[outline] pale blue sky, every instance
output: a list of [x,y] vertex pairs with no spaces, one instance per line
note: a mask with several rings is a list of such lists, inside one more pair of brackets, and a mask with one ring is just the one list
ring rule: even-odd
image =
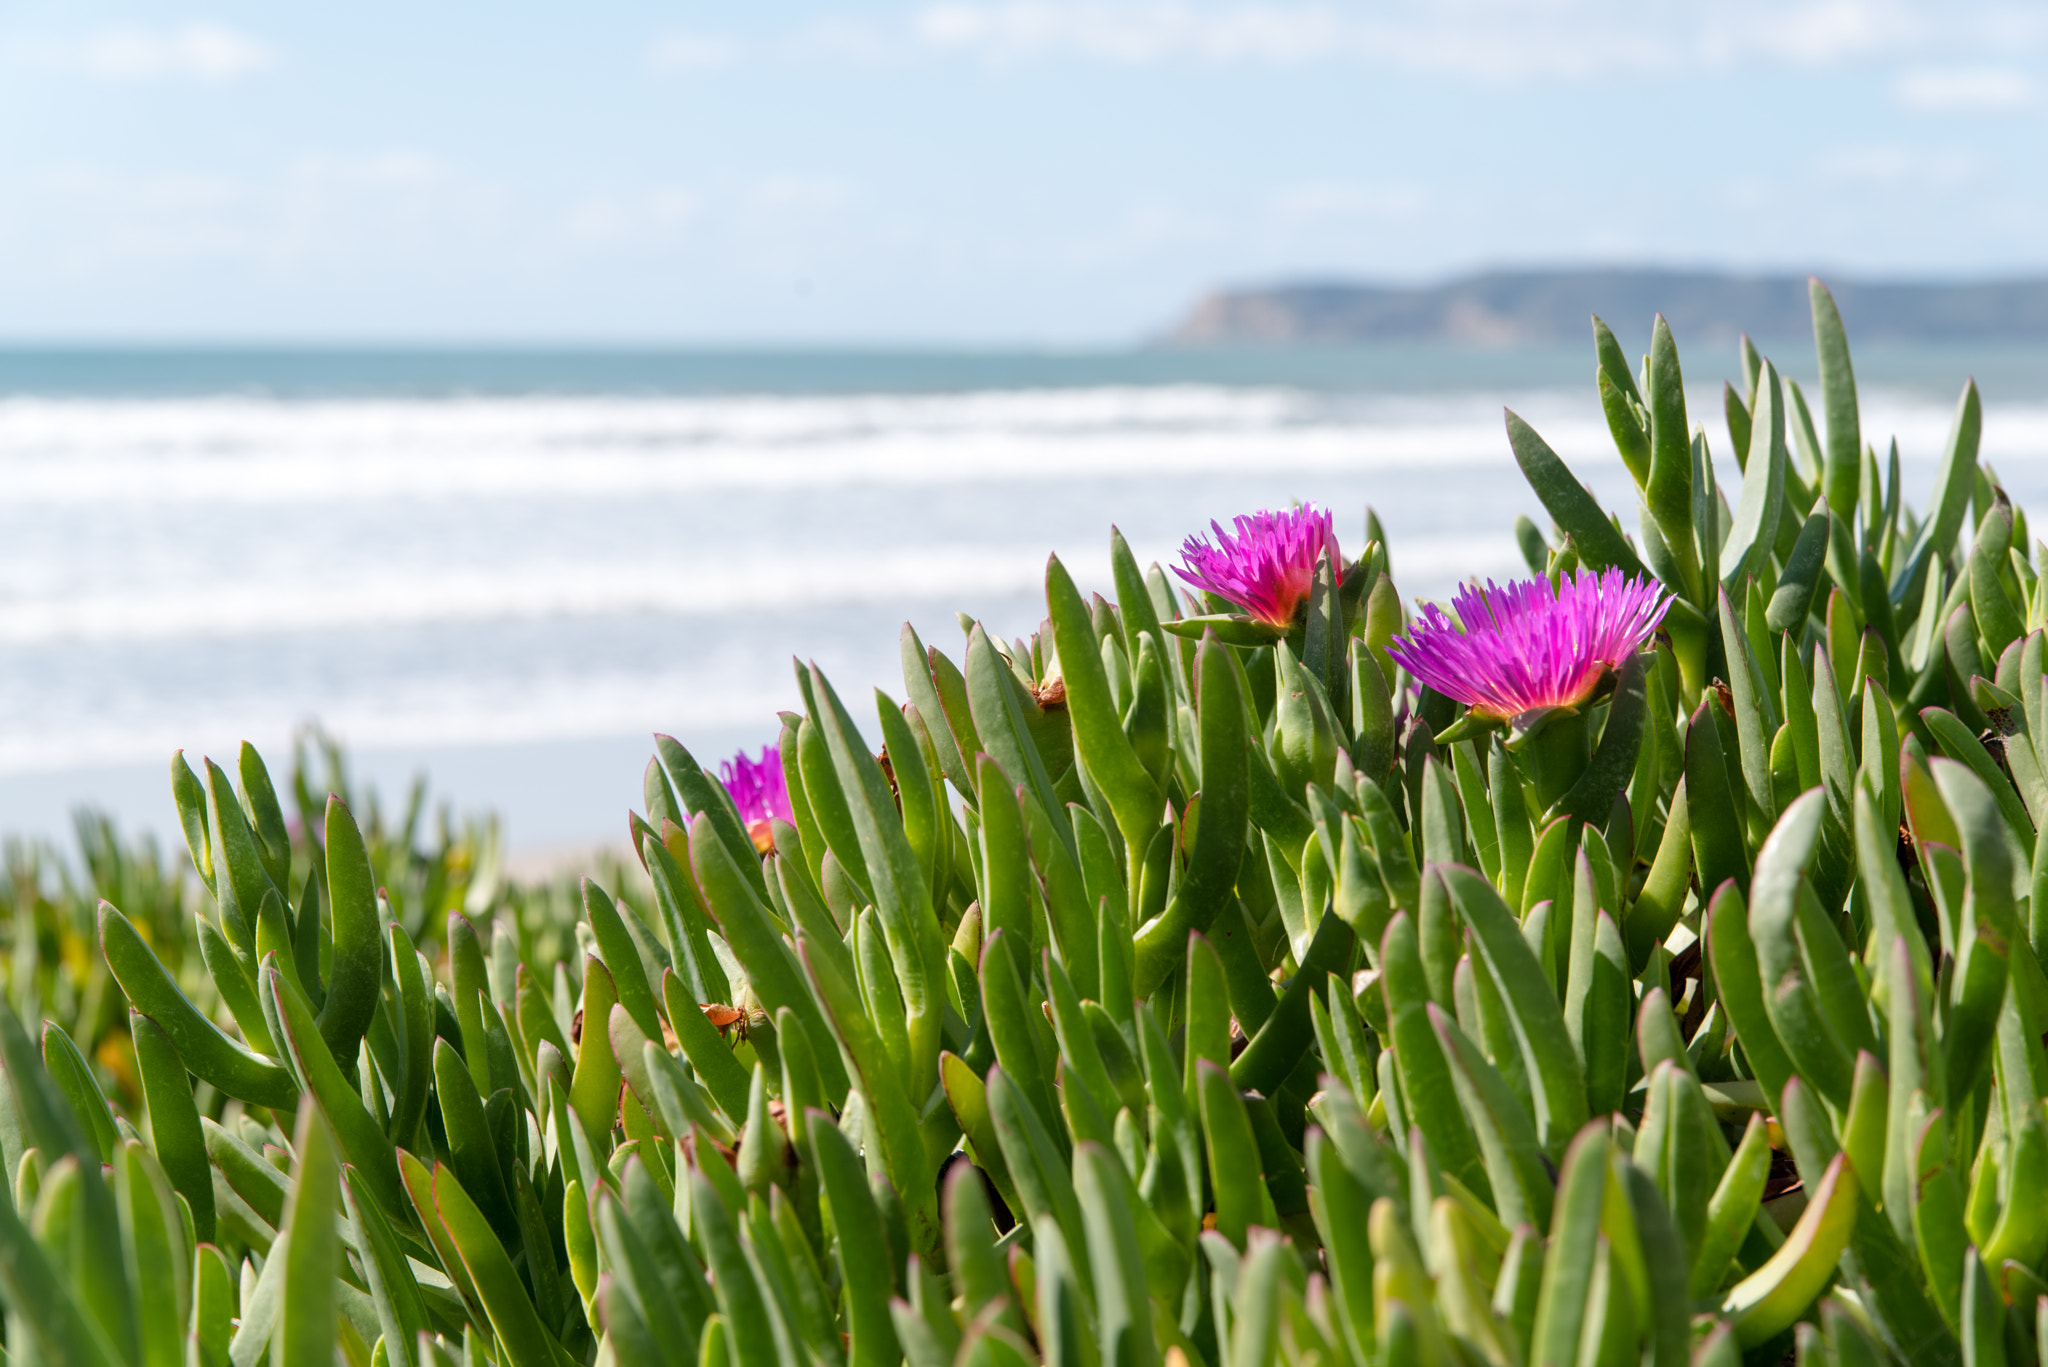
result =
[[1157,329],[1212,284],[1305,275],[1426,278],[1486,263],[1649,261],[1914,275],[2048,271],[2048,6],[1865,0],[1740,0],[1699,7],[1634,0],[1342,4],[1320,0],[923,0],[861,4],[276,4],[65,1],[0,5],[0,337],[366,338],[1117,342]]

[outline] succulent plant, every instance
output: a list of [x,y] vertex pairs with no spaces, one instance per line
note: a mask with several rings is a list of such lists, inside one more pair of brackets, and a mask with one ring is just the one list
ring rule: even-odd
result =
[[1743,476],[1730,506],[1661,319],[1638,377],[1596,319],[1597,392],[1643,504],[1633,541],[1534,431],[1509,413],[1508,441],[1555,527],[1517,529],[1533,578],[1405,616],[1376,518],[1353,562],[1318,509],[1258,513],[1187,547],[1183,595],[1111,532],[1112,602],[1048,561],[1045,623],[1014,643],[969,620],[956,656],[903,631],[904,697],[848,701],[808,664],[773,752],[708,773],[680,742],[659,736],[632,827],[635,884],[584,882],[574,934],[542,937],[466,901],[431,928],[393,897],[346,801],[333,797],[291,844],[259,759],[172,773],[191,856],[210,897],[183,934],[100,907],[103,962],[128,1003],[139,1094],[110,1105],[100,1069],[52,1025],[37,1052],[14,1014],[0,1015],[0,1139],[13,1201],[0,1203],[0,1286],[9,1354],[31,1362],[385,1367],[753,1364],[1317,1364],[2038,1363],[2048,1308],[2048,746],[2047,599],[2021,516],[1978,462],[1979,401],[1966,387],[1933,492],[1918,512],[1860,433],[1850,358],[1833,302],[1814,284],[1823,440],[1801,391],[1748,345],[1723,413]]

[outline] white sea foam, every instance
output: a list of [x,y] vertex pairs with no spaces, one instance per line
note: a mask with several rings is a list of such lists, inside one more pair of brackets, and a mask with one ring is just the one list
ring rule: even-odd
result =
[[[1339,509],[1340,537],[1355,547],[1363,504],[1379,507],[1404,592],[1437,596],[1470,575],[1507,577],[1521,565],[1510,530],[1517,512],[1548,522],[1521,480],[1501,429],[1500,404],[1515,406],[1632,527],[1634,498],[1594,401],[1582,390],[1407,397],[1184,385],[923,395],[665,398],[3,399],[0,410],[0,774],[161,760],[170,749],[246,735],[272,745],[314,714],[361,747],[497,744],[672,730],[681,735],[769,737],[774,709],[794,703],[789,655],[817,656],[850,698],[870,684],[901,688],[894,624],[910,617],[934,644],[957,647],[950,610],[974,612],[1008,636],[1031,630],[1041,613],[1046,552],[1056,549],[1085,585],[1106,586],[1107,526],[1119,522],[1142,558],[1168,559],[1181,536],[1241,510],[1307,496]],[[1982,451],[2022,502],[2048,494],[2048,405],[2010,404],[1987,413]],[[1951,422],[1951,407],[1892,392],[1864,395],[1865,437],[1899,436],[1910,496],[1925,488]],[[1716,394],[1691,396],[1731,482]]]
[[[1500,465],[1508,460],[1497,399],[1465,395],[1420,399],[1337,397],[1291,391],[1181,386],[926,396],[289,401],[237,397],[169,400],[0,399],[0,471],[10,503],[274,503],[642,494],[854,485],[916,486],[1231,471],[1251,466],[1309,473]],[[1559,450],[1596,463],[1614,460],[1603,423],[1579,396],[1538,392],[1508,396]],[[1897,437],[1908,456],[1932,458],[1946,437],[1951,415],[1947,406],[1881,393],[1866,398],[1865,437]],[[1982,453],[1990,461],[2048,454],[2048,405],[2007,405],[1987,418]]]
[[[1182,387],[914,397],[675,399],[526,399],[298,402],[237,398],[161,401],[0,400],[0,471],[13,503],[357,503],[388,499],[598,497],[868,485],[903,487],[1237,471],[1250,466],[1306,472],[1500,464],[1506,458],[1498,406],[1479,400],[1347,402],[1283,391]],[[1583,415],[1558,412],[1547,429],[1562,447],[1597,451],[1603,432]]]

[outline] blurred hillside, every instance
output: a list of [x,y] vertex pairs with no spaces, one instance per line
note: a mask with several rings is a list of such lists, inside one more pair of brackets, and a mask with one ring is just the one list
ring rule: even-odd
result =
[[[1221,290],[1203,299],[1161,339],[1168,345],[1333,344],[1385,341],[1423,341],[1505,346],[1582,340],[1589,314],[1631,320],[1661,311],[1678,334],[1697,341],[1728,340],[1744,330],[1759,338],[1795,338],[1810,331],[1807,279],[1796,275],[1743,275],[1665,269],[1493,270],[1418,288],[1340,281],[1306,281]],[[1843,317],[1861,342],[2027,341],[2048,339],[2048,278],[1958,283],[1829,279]]]

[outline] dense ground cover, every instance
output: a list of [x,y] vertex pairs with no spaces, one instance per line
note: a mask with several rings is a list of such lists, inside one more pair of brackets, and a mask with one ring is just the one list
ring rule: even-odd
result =
[[497,880],[487,830],[361,816],[299,766],[283,803],[259,755],[171,768],[192,870],[88,827],[86,873],[68,884],[18,856],[0,1095],[0,1288],[12,1358],[103,1367],[503,1364],[1079,1364],[1817,1362],[2036,1362],[2048,1307],[2048,841],[2043,554],[1977,454],[1979,400],[1966,386],[1934,486],[1914,505],[1862,433],[1841,321],[1816,284],[1817,407],[1751,349],[1720,413],[1742,480],[1721,491],[1662,321],[1638,372],[1596,322],[1597,390],[1642,504],[1632,537],[1515,414],[1507,438],[1554,527],[1518,527],[1532,580],[1408,615],[1377,522],[1354,557],[1320,509],[1257,513],[1189,541],[1177,585],[1111,537],[1115,600],[1082,594],[1055,558],[1040,631],[1005,643],[970,621],[951,652],[903,631],[904,697],[847,701],[812,667],[774,748],[709,775],[679,742],[660,736],[632,826],[639,861],[562,894]]

